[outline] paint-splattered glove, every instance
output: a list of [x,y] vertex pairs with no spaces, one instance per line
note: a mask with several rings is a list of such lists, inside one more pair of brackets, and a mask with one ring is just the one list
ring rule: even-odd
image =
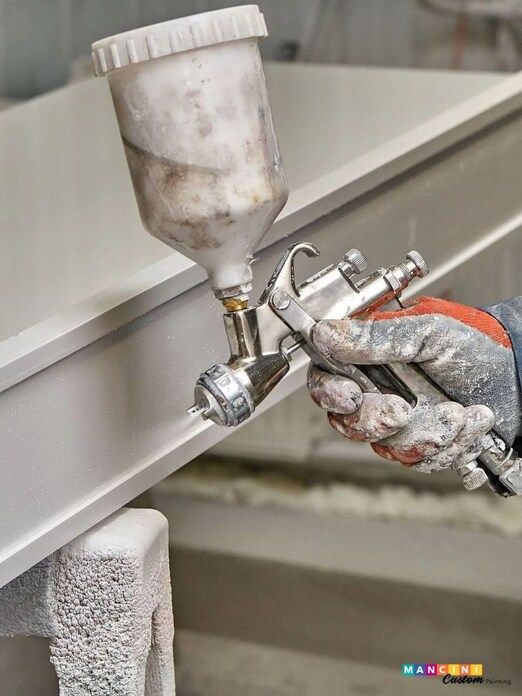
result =
[[480,452],[479,439],[494,426],[511,443],[516,436],[521,425],[521,398],[514,356],[508,334],[496,319],[484,311],[427,296],[398,312],[379,312],[366,319],[351,319],[319,322],[313,333],[313,340],[322,353],[346,364],[364,365],[403,362],[415,362],[456,401],[430,406],[422,396],[414,410],[399,395],[363,393],[356,383],[346,378],[329,374],[312,365],[309,371],[308,386],[313,400],[326,411],[333,427],[350,440],[370,442],[376,453],[385,458],[396,460],[426,473],[473,460]]

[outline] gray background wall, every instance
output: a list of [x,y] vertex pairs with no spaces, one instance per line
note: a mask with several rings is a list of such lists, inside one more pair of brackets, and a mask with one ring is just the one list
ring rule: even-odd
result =
[[[319,62],[343,62],[352,64],[447,68],[452,66],[457,18],[429,12],[415,0],[257,0],[267,18],[270,36],[262,45],[265,58],[294,58]],[[71,61],[89,53],[92,40],[139,26],[225,6],[248,3],[213,0],[0,0],[0,97],[19,99],[27,98],[61,85],[68,80]],[[497,27],[494,21],[481,19],[468,21],[465,47],[461,67],[478,70],[506,69],[505,61],[496,48]]]

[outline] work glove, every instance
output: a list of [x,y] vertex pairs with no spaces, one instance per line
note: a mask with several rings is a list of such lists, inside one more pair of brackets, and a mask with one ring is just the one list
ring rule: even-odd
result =
[[369,442],[376,453],[386,459],[399,461],[412,468],[427,473],[446,468],[453,464],[459,466],[475,459],[481,453],[480,438],[493,427],[511,443],[517,435],[521,421],[521,398],[514,356],[509,336],[501,324],[487,312],[435,298],[424,297],[402,310],[391,312],[377,312],[367,318],[321,321],[314,328],[312,338],[319,352],[344,364],[364,365],[409,362],[416,362],[454,400],[431,406],[422,394],[414,408],[396,394],[363,393],[353,380],[325,372],[311,364],[308,375],[308,387],[313,400],[327,412],[331,425],[349,440]]

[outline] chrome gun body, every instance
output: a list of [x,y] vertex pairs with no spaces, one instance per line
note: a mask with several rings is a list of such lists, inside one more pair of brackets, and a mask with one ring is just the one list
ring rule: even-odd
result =
[[[224,323],[230,349],[230,357],[227,363],[215,365],[200,375],[195,388],[195,405],[190,411],[223,426],[236,426],[248,419],[259,405],[288,372],[293,352],[302,347],[323,370],[346,376],[356,381],[364,392],[395,391],[415,407],[418,393],[423,393],[434,403],[450,399],[417,365],[358,366],[341,364],[319,353],[313,342],[313,327],[321,319],[337,319],[357,316],[399,299],[402,292],[414,278],[428,274],[427,264],[417,252],[410,252],[403,263],[379,270],[360,280],[355,280],[367,267],[364,257],[358,250],[350,250],[338,264],[330,265],[300,284],[296,284],[294,263],[297,254],[304,253],[310,257],[319,255],[317,248],[310,243],[298,243],[287,249],[271,277],[257,305],[229,312],[224,315]],[[506,496],[522,493],[522,465],[512,448],[493,430],[484,440],[484,452],[478,460],[456,469],[466,489],[477,488],[487,481],[498,494]]]

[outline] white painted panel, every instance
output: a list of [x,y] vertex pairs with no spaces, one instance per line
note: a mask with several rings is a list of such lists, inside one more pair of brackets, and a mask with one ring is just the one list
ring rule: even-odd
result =
[[[142,231],[106,81],[101,79],[84,81],[0,114],[0,293],[4,301],[0,321],[0,340],[19,332],[172,254],[169,248]],[[395,137],[404,135],[433,116],[500,81],[497,75],[454,75],[408,71],[382,71],[339,67],[268,64],[266,69],[276,125],[293,196],[301,188],[369,154]]]
[[[2,426],[2,457],[0,583],[7,581],[231,432],[187,415],[196,374],[227,355],[220,317],[205,283],[173,298],[132,322],[4,391],[0,397],[0,422]],[[521,235],[520,189],[513,186],[522,147],[520,121],[516,114],[454,148],[379,186],[300,230],[292,238],[281,240],[261,251],[255,270],[255,293],[261,289],[286,245],[299,239],[315,242],[323,252],[321,258],[299,267],[298,274],[309,273],[337,259],[353,244],[371,252],[370,260],[377,265],[396,261],[412,243],[422,249],[439,235],[440,244],[433,245],[432,274],[415,285],[418,290],[447,274],[481,246],[509,234]],[[268,409],[303,383],[307,359],[297,354],[293,370],[262,405]]]

